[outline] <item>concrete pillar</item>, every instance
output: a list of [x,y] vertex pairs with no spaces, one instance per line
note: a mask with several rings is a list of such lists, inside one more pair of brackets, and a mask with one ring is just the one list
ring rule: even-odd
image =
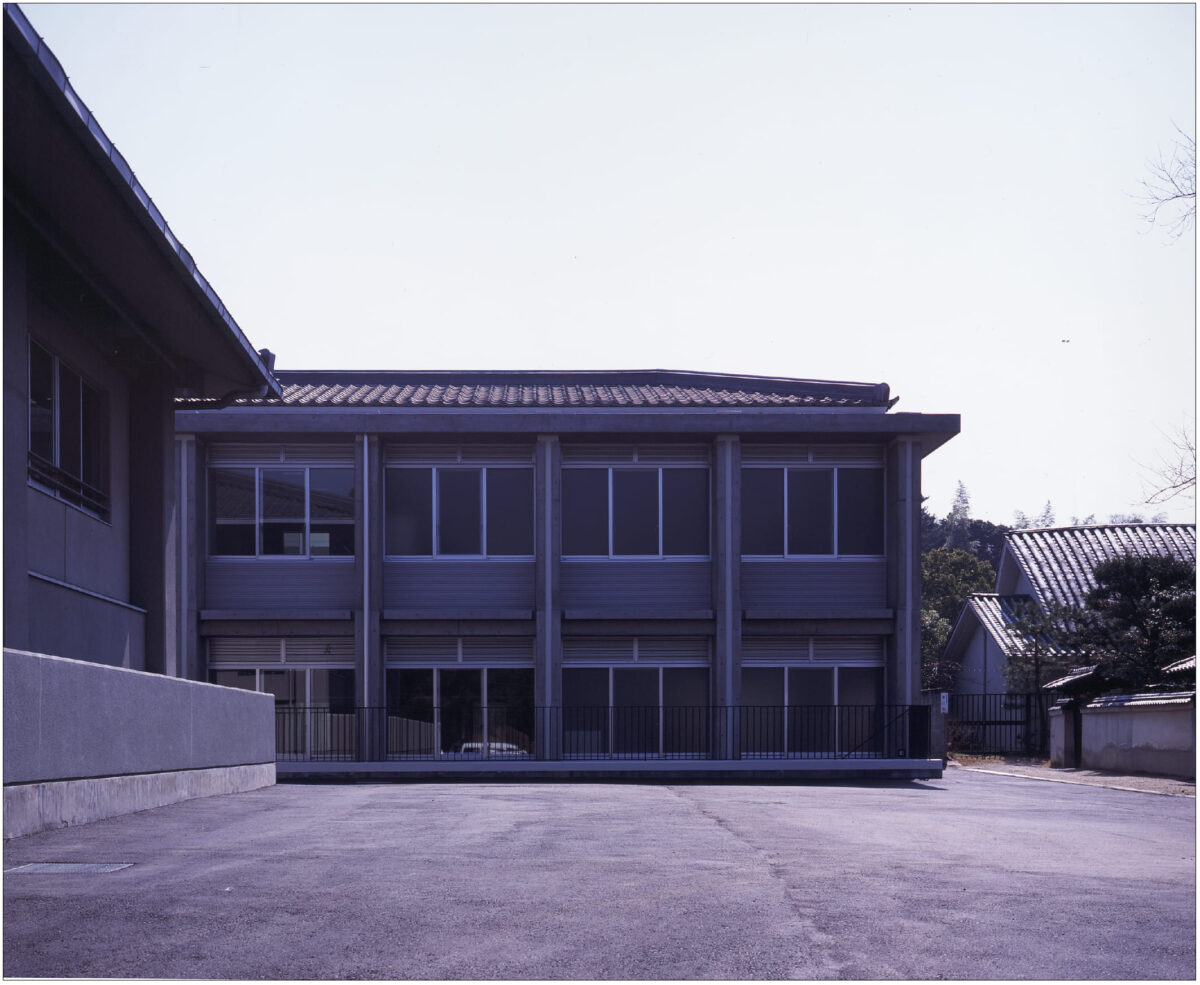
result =
[[356,573],[360,592],[358,609],[355,614],[356,704],[367,710],[360,717],[360,759],[371,761],[386,758],[386,716],[382,710],[386,704],[383,644],[381,632],[384,537],[383,532],[383,473],[381,444],[378,436],[362,434],[356,439],[355,474],[356,504]]
[[176,586],[178,605],[174,635],[177,641],[177,676],[192,680],[206,680],[206,668],[201,658],[198,629],[199,609],[198,601],[203,575],[202,559],[206,550],[204,511],[206,498],[203,494],[205,475],[202,454],[194,435],[179,435],[176,439],[176,487],[177,491]]
[[887,582],[888,604],[894,611],[894,631],[888,642],[885,681],[885,703],[895,705],[912,705],[920,700],[920,606],[921,602],[920,533],[921,473],[920,443],[918,439],[903,437],[893,441],[887,452]]
[[536,620],[535,669],[535,705],[538,709],[538,756],[547,759],[558,759],[560,754],[562,688],[562,618],[560,590],[561,544],[561,446],[557,435],[540,435],[537,440],[535,468],[535,590]]
[[718,714],[714,732],[715,741],[714,754],[721,758],[737,758],[736,708],[740,705],[742,614],[740,590],[740,492],[741,458],[740,439],[735,435],[722,435],[714,439],[712,481],[712,567],[715,626],[711,681],[711,705],[726,710]]
[[174,466],[174,389],[172,376],[167,366],[157,366],[143,370],[131,383],[129,432],[130,464],[130,596],[132,603],[146,609],[144,655],[145,667],[133,667],[177,677],[176,592],[176,504]]

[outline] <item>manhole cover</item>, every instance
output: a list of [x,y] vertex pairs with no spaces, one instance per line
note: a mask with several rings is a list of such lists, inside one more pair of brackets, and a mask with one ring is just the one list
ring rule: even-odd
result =
[[40,863],[29,863],[4,870],[5,874],[18,873],[107,873],[131,867],[134,863],[74,863],[42,862]]

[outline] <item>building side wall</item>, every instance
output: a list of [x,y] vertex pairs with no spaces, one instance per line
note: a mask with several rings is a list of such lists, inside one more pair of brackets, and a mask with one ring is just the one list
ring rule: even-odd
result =
[[981,626],[977,625],[963,653],[962,663],[958,678],[957,694],[990,694],[1005,693],[1007,689],[1005,677],[1006,660],[1004,654]]

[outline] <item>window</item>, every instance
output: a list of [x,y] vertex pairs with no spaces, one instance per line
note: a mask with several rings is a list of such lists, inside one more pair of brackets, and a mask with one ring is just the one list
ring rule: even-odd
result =
[[748,468],[742,470],[742,555],[799,556],[827,556],[884,555],[884,474],[881,468]]
[[529,556],[533,554],[533,470],[529,468],[487,467],[428,467],[388,467],[385,477],[385,554],[392,556]]
[[567,556],[707,556],[709,552],[709,485],[707,468],[570,468],[563,470],[563,554]]
[[109,519],[108,472],[108,414],[105,396],[73,370],[35,342],[29,342],[29,443],[28,472],[30,480],[42,489],[105,520]]
[[352,556],[354,552],[354,470],[350,468],[290,467],[212,468],[209,472],[209,553],[214,556]]

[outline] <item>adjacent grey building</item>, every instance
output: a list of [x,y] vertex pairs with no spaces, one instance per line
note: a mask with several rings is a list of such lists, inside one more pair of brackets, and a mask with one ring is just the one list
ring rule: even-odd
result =
[[276,695],[281,760],[389,763],[392,770],[514,768],[531,763],[762,763],[789,768],[847,757],[883,768],[922,752],[908,710],[919,705],[919,525],[921,461],[959,430],[958,416],[896,412],[887,385],[657,371],[575,372],[279,372],[282,397],[238,399],[222,409],[191,402],[176,417],[184,531],[181,612],[189,634],[180,659],[190,676]]

